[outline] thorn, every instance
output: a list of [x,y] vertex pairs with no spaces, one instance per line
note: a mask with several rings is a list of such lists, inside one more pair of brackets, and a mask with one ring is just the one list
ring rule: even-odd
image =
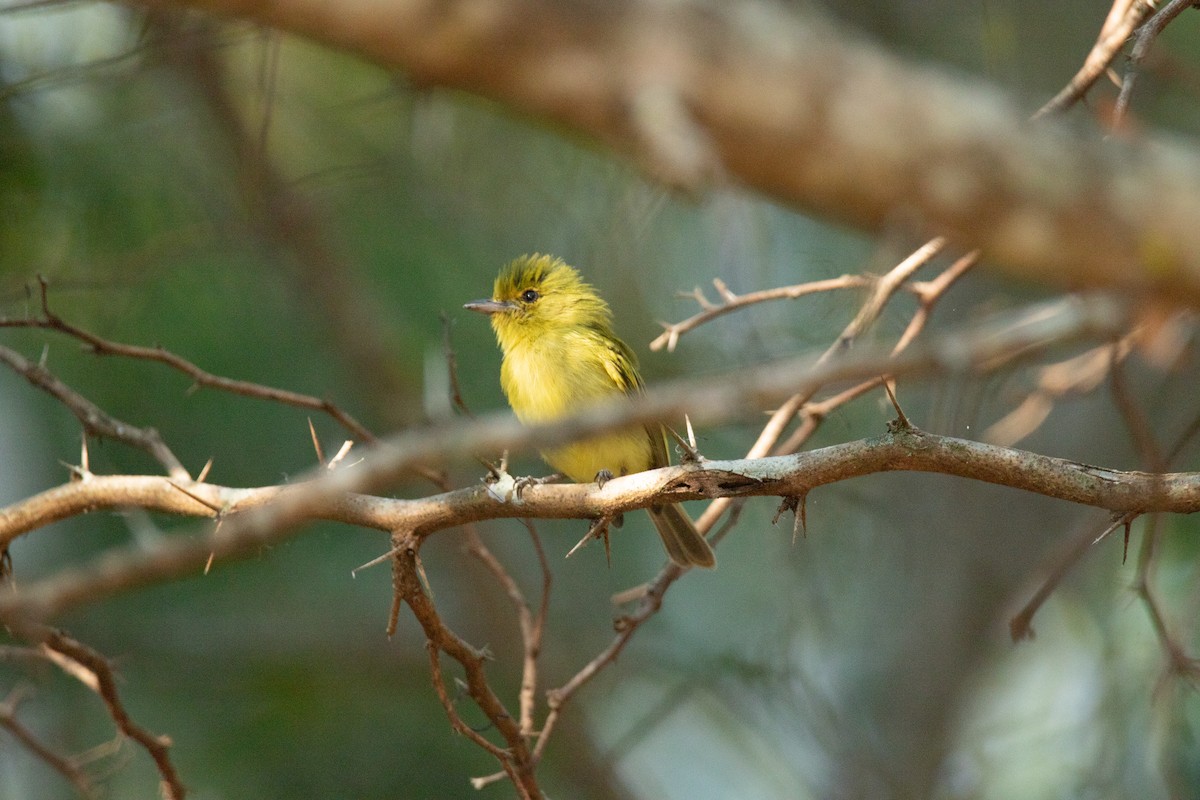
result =
[[888,396],[897,414],[897,418],[889,428],[890,432],[906,431],[914,429],[903,411],[897,399],[892,387],[893,381],[889,378],[883,378],[883,385]]
[[413,558],[417,570],[418,576],[426,594],[432,602],[434,598],[434,594],[431,586],[428,580],[419,551],[414,546],[413,551]]
[[589,527],[587,532],[568,552],[565,557],[569,558],[589,541],[603,536],[606,544],[606,553],[609,553],[609,545],[608,532],[609,526],[613,518],[608,515],[604,515],[593,522]]
[[311,418],[310,416],[307,420],[311,438],[318,461],[321,465],[325,465],[325,457],[321,445]]
[[[681,459],[683,463],[698,463],[704,459],[698,452],[693,444],[684,439],[669,426],[664,425],[663,428],[669,435],[678,444],[681,451]],[[690,420],[687,420],[690,437],[694,443],[694,431],[691,429]]]
[[807,491],[798,497],[799,512],[794,517],[792,544],[795,545],[797,537],[798,529],[805,539],[807,536],[806,511],[807,495]]
[[794,516],[792,544],[795,545],[798,536],[801,535],[807,539],[806,507],[807,491],[802,494],[783,498],[772,520],[772,525],[777,524],[781,516],[788,511],[792,511]]
[[88,442],[86,431],[81,431],[81,453],[80,468],[85,473],[90,473],[89,453]]
[[213,564],[215,556],[215,552],[210,552],[207,560],[203,570],[203,575],[207,576],[209,573]]
[[47,366],[49,346],[47,342],[43,346],[42,352],[38,362],[39,367],[44,368]]
[[213,465],[213,459],[211,456],[205,464],[196,480],[197,483],[204,483]]
[[345,440],[333,458],[328,462],[327,469],[332,471],[342,462],[349,453],[353,446],[353,440]]
[[688,442],[693,451],[698,451],[694,429],[690,419],[690,415],[685,413],[685,422]]
[[401,551],[402,547],[394,547],[382,555],[375,558],[351,570],[351,574],[352,578],[356,578],[358,572],[378,565],[391,559]]
[[482,480],[486,483],[493,484],[500,480],[503,474],[503,468],[481,457],[476,456],[476,460],[485,467],[488,473]]
[[712,280],[715,287],[727,304],[733,303],[738,300],[738,295],[731,291],[723,280],[719,277]]

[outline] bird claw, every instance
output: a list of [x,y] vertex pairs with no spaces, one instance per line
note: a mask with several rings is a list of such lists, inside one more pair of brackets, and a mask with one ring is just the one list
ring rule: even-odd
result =
[[558,473],[554,473],[550,475],[541,477],[526,476],[514,479],[514,489],[516,497],[520,499],[526,489],[532,486],[537,486],[555,482],[559,480],[562,476]]
[[514,477],[506,471],[506,463],[502,461],[499,466],[484,462],[490,472],[483,480],[489,495],[498,501],[504,503],[512,502],[517,505],[522,501],[525,490],[532,486],[540,485],[558,480],[561,476],[557,473],[543,477],[534,477],[530,476]]
[[597,484],[597,487],[602,489],[609,480],[613,479],[614,475],[609,469],[603,469],[595,474],[594,482]]

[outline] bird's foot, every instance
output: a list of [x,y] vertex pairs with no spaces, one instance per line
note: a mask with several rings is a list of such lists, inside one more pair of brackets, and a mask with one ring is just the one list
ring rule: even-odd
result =
[[595,474],[594,482],[597,484],[597,487],[602,489],[609,480],[613,479],[614,475],[609,469],[603,469]]
[[531,486],[537,486],[557,482],[563,477],[560,473],[552,473],[551,475],[540,477],[526,476],[515,479],[514,484],[515,495],[518,499],[522,497],[524,491]]
[[507,453],[505,453],[498,465],[484,460],[480,459],[488,470],[488,474],[484,477],[483,481],[492,497],[500,502],[520,502],[524,492],[528,487],[556,481],[560,479],[561,475],[557,473],[543,477],[535,477],[531,476],[515,477],[507,472]]

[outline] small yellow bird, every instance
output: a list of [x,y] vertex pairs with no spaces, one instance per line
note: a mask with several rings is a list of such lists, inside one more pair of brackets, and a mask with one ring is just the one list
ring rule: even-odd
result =
[[[634,354],[612,331],[610,308],[576,270],[554,256],[536,254],[519,257],[503,267],[495,281],[493,298],[466,303],[466,309],[488,314],[502,352],[501,386],[516,416],[525,423],[546,422],[577,412],[589,403],[616,394],[641,392],[642,384]],[[669,465],[664,431],[659,425],[639,427],[577,442],[541,453],[548,465],[577,482],[586,482]],[[681,566],[715,567],[716,560],[710,546],[678,504],[649,507],[648,511],[670,559]]]

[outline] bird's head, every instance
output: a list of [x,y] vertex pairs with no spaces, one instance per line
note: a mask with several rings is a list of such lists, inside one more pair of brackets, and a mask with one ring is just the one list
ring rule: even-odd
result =
[[575,330],[581,327],[606,330],[611,329],[611,313],[607,305],[575,269],[556,257],[539,254],[520,256],[504,266],[495,280],[492,298],[466,303],[465,308],[489,315],[492,326],[502,347],[506,350],[513,345]]

